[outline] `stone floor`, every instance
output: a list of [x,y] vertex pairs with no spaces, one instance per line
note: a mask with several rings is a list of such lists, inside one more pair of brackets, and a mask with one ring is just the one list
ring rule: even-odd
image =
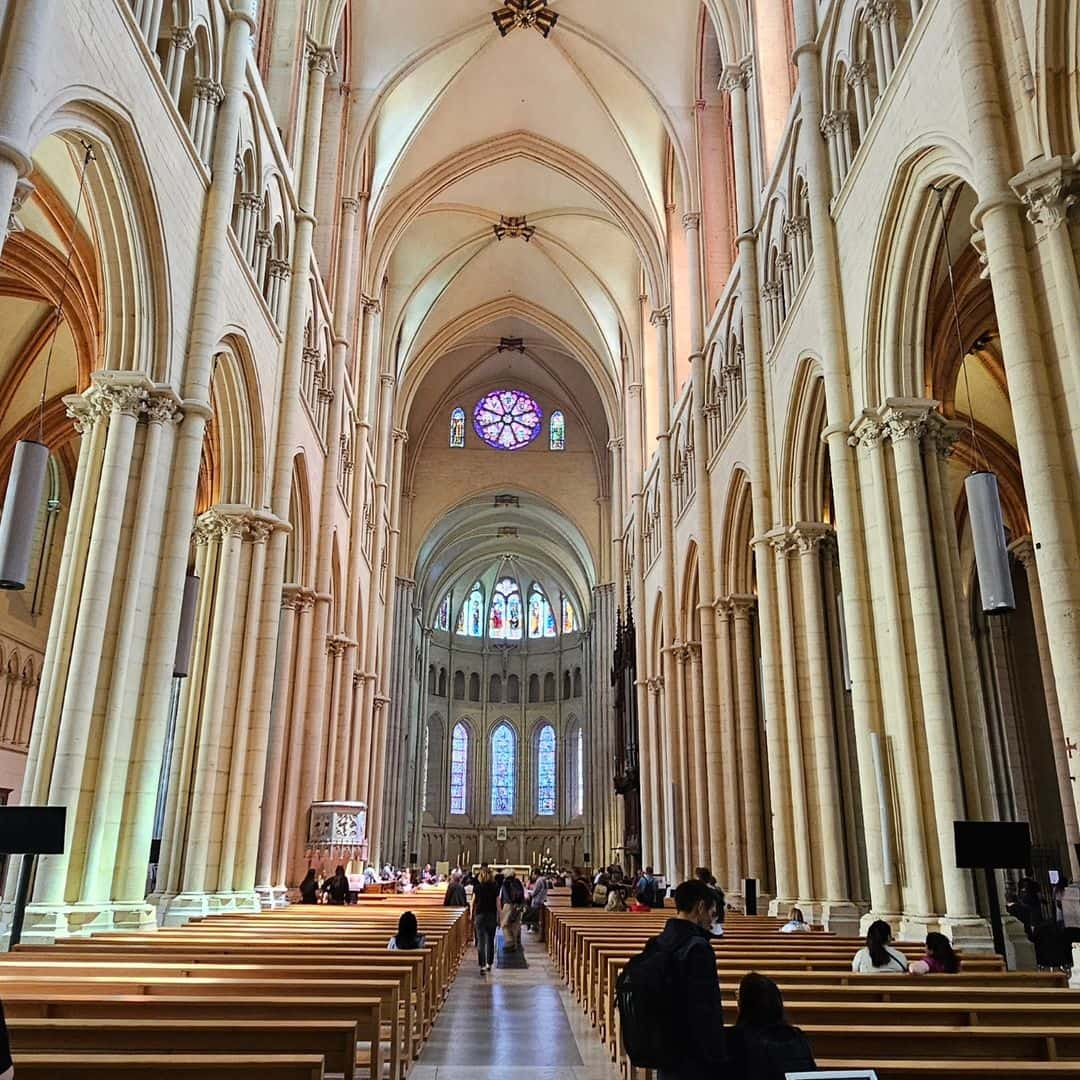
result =
[[523,933],[528,968],[520,970],[497,970],[481,976],[473,949],[466,955],[430,1038],[409,1075],[410,1080],[526,1080],[618,1080],[618,1071],[608,1060],[597,1035],[554,971],[545,949],[535,934]]

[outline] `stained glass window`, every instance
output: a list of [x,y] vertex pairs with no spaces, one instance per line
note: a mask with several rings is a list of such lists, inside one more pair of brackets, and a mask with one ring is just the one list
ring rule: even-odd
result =
[[561,599],[561,613],[562,633],[568,633],[575,632],[578,628],[578,624],[575,610],[571,601],[564,596]]
[[516,581],[511,578],[503,578],[496,584],[489,614],[489,636],[494,639],[517,640],[522,639],[523,621],[521,594]]
[[534,583],[530,591],[528,607],[528,635],[530,639],[546,637],[555,637],[557,633],[557,627],[551,605],[539,585]]
[[446,631],[449,629],[450,607],[450,596],[448,593],[439,609],[436,617],[435,626],[436,630]]
[[515,736],[513,731],[507,724],[500,724],[491,735],[491,767],[492,771],[491,792],[491,815],[512,815],[514,808],[515,782]]
[[584,746],[583,729],[579,727],[576,733],[576,745],[574,749],[576,767],[573,814],[577,816],[583,815],[584,809]]
[[556,451],[561,451],[565,449],[565,421],[563,412],[559,409],[551,413],[549,424],[549,445],[551,450]]
[[449,441],[450,448],[463,448],[465,445],[465,413],[462,408],[457,407],[452,410],[450,418]]
[[554,815],[556,811],[556,738],[554,728],[550,725],[545,725],[540,732],[538,742],[538,803],[537,814],[542,815]]
[[451,750],[450,799],[450,813],[460,815],[466,813],[466,797],[468,762],[469,734],[464,724],[458,723],[453,730]]
[[461,608],[456,625],[456,633],[464,636],[481,637],[483,633],[482,615],[484,606],[483,592],[478,581],[473,587],[468,597]]
[[483,441],[493,448],[507,450],[517,450],[531,443],[542,430],[543,412],[535,400],[523,391],[509,389],[494,391],[484,396],[476,405],[473,416],[474,429]]

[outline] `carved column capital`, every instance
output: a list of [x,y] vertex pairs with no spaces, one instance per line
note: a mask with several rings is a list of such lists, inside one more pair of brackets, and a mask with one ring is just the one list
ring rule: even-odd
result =
[[813,522],[800,522],[792,526],[789,533],[797,549],[800,554],[809,554],[829,545],[834,541],[834,530],[829,526],[823,523]]
[[859,448],[873,449],[879,446],[885,434],[884,427],[879,416],[871,412],[867,411],[852,424],[851,431],[848,440],[850,447]]
[[1054,157],[1039,162],[1020,173],[1010,181],[1012,188],[1025,205],[1027,218],[1033,224],[1052,230],[1060,227],[1066,223],[1070,208],[1077,203],[1077,196],[1072,189],[1076,179],[1076,171],[1070,158]]
[[649,320],[652,325],[657,327],[664,326],[670,321],[671,311],[670,305],[662,308],[655,309],[650,313]]
[[753,64],[751,58],[747,58],[738,63],[726,65],[723,69],[717,88],[722,92],[730,94],[737,90],[747,90],[753,74]]
[[757,603],[757,597],[753,594],[732,594],[729,598],[732,613],[734,620],[747,619],[751,613],[756,609]]
[[195,42],[194,37],[189,27],[183,26],[173,27],[171,38],[171,43],[176,49],[186,51],[194,47]]
[[702,215],[698,212],[684,213],[683,220],[683,228],[688,231],[693,230],[697,230],[700,228]]

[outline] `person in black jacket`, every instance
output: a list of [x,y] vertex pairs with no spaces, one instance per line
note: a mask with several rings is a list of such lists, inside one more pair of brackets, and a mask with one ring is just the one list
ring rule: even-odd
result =
[[316,871],[313,867],[308,869],[306,876],[299,885],[299,891],[301,899],[301,903],[310,905],[317,904],[318,900],[318,884],[316,876]]
[[323,882],[322,891],[328,895],[328,902],[333,905],[346,905],[350,898],[350,892],[349,881],[343,866],[339,865],[336,869],[334,876]]
[[672,951],[676,968],[674,981],[677,997],[672,1012],[677,1029],[671,1032],[679,1060],[678,1067],[658,1070],[658,1080],[725,1080],[729,1075],[725,1042],[721,996],[710,932],[716,913],[717,896],[710,886],[694,878],[679,885],[674,894],[676,916],[667,921],[663,931],[655,940],[657,948]]
[[468,907],[468,898],[463,883],[460,869],[455,869],[451,875],[444,898],[444,906],[453,907]]
[[810,1044],[802,1031],[787,1022],[781,990],[773,980],[757,972],[750,972],[741,979],[738,997],[739,1010],[736,1026],[729,1030],[728,1047],[732,1061],[731,1077],[741,1080],[784,1080],[785,1074],[813,1070],[816,1066]]

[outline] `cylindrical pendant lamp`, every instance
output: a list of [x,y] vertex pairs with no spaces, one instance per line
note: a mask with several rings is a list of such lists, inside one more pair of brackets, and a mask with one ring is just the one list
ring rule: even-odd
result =
[[189,673],[189,669],[200,582],[200,578],[193,573],[188,573],[185,579],[182,601],[180,621],[174,659],[173,678],[185,678]]
[[965,482],[971,532],[983,611],[988,614],[1002,614],[1015,610],[1015,600],[996,474],[988,471],[977,471],[968,475]]
[[43,488],[48,466],[49,450],[45,444],[31,440],[21,440],[16,443],[13,462],[0,519],[0,588],[14,590],[25,589],[36,530]]

